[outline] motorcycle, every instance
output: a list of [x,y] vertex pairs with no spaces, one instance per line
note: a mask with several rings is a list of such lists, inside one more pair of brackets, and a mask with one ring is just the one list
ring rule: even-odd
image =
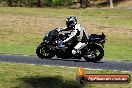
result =
[[103,32],[102,35],[93,34],[92,33],[89,37],[87,41],[88,42],[87,45],[76,54],[74,55],[73,56],[72,51],[78,42],[76,38],[77,37],[73,37],[70,41],[65,44],[65,47],[60,47],[61,42],[67,38],[69,37],[69,33],[62,33],[64,34],[59,33],[57,28],[53,30],[52,30],[43,38],[43,42],[37,47],[36,52],[37,56],[42,59],[50,59],[56,55],[58,57],[56,58],[69,59],[81,59],[82,57],[88,62],[97,62],[101,60],[103,58],[104,54],[104,45],[106,38],[106,37]]

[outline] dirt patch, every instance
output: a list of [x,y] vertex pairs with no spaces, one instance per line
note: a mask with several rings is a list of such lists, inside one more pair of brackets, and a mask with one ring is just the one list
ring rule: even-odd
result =
[[[50,30],[51,30],[58,27],[60,28],[65,27],[65,18],[42,16],[43,15],[39,16],[32,16],[16,15],[4,14],[0,14],[0,24],[1,38],[2,40],[4,35],[5,40],[9,39],[11,38],[5,38],[8,37],[16,35],[17,36],[15,37],[24,35],[26,34],[30,36],[41,36],[46,33]],[[132,29],[124,26],[117,25],[113,26],[109,26],[108,24],[108,26],[95,21],[85,21],[86,20],[78,22],[86,29],[88,33],[101,33],[103,32],[108,35],[114,35],[112,36],[120,35],[124,35],[131,36],[132,34]]]
[[84,25],[88,32],[89,31],[91,33],[99,33],[103,32],[110,35],[116,35],[116,34],[120,35],[125,34],[132,35],[132,30],[131,32],[132,28],[130,28],[126,26],[122,26],[118,25],[112,26],[107,25],[96,22],[90,22],[85,21],[81,22],[82,24],[83,25]]

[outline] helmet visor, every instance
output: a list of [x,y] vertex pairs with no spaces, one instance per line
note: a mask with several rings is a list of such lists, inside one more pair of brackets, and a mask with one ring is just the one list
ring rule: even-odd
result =
[[67,27],[71,27],[74,26],[74,22],[72,21],[68,21],[66,22],[67,26]]

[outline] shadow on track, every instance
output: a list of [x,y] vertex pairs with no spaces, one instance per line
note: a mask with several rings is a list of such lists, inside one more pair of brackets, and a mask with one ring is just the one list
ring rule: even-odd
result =
[[[20,78],[17,79],[23,82],[24,82],[25,85],[27,85],[32,88],[83,88],[83,86],[78,85],[75,80],[66,80],[62,78],[64,77],[60,76],[56,75],[58,76],[46,76],[48,77],[42,76],[31,76]],[[19,85],[15,87],[18,88],[22,87],[22,88],[26,86],[23,86],[23,84],[19,84]]]
[[77,60],[79,61],[74,61],[77,62],[82,62],[93,63],[106,63],[101,61],[97,62],[93,62],[81,61]]
[[[52,60],[59,60],[66,61],[79,62],[84,62],[91,63],[84,60],[82,61],[83,60],[73,59],[59,59],[55,58],[53,59],[49,59]],[[98,61],[100,62],[90,62],[93,63],[106,63],[102,61]]]

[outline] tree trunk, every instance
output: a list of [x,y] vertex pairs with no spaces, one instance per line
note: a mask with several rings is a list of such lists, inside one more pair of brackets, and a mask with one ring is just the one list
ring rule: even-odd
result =
[[37,6],[40,7],[44,6],[43,5],[43,1],[42,0],[38,0]]
[[110,7],[113,8],[114,7],[113,4],[113,0],[109,0],[110,2]]

